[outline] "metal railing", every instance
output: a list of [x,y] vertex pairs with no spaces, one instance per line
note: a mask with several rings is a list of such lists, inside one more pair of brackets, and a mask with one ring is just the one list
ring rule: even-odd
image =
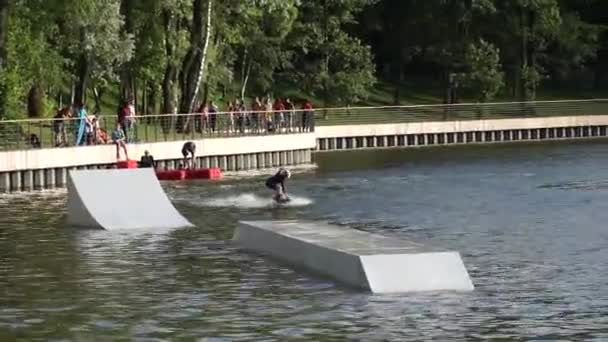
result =
[[443,105],[445,104],[429,105],[395,106],[375,107],[348,107],[316,110],[316,126],[394,123],[420,122],[431,121],[448,121],[494,119],[543,117],[558,116],[601,115],[608,115],[608,99],[591,99],[589,100],[569,100],[522,102],[473,103]]
[[149,115],[128,118],[119,124],[119,118],[115,115],[88,116],[87,119],[76,118],[15,120],[0,121],[0,150],[16,150],[42,148],[53,148],[107,144],[113,143],[111,135],[116,126],[123,128],[127,143],[172,141],[183,140],[194,140],[208,138],[305,133],[314,131],[314,113],[310,111],[293,110],[277,112],[240,112],[234,113],[220,112],[204,115],[199,113],[187,114]]
[[[314,131],[315,126],[396,123],[437,121],[547,117],[554,116],[608,115],[608,99],[592,99],[590,100],[569,100],[526,102],[511,102],[476,104],[429,105],[325,108],[311,110],[293,110],[277,112],[221,112],[204,115],[197,113],[136,116],[134,121],[123,122],[128,142],[156,142],[210,138],[278,134],[290,134]],[[97,116],[95,125],[82,125],[82,119],[76,118],[51,119],[13,120],[0,121],[0,150],[15,150],[105,144],[112,143],[111,134],[117,124],[118,119],[116,115]],[[82,141],[76,141],[81,125],[83,128]]]

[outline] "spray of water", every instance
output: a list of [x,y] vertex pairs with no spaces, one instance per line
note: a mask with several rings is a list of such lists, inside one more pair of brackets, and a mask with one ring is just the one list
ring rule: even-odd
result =
[[251,193],[243,193],[243,194],[205,199],[200,204],[204,206],[215,207],[225,207],[248,208],[261,208],[281,206],[282,207],[297,207],[306,206],[312,204],[313,200],[303,197],[290,195],[291,200],[290,202],[278,205],[276,202],[269,197],[261,197]]

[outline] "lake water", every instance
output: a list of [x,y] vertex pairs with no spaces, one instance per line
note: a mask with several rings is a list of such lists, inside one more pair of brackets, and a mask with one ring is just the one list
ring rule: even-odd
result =
[[[589,143],[463,147],[361,152],[342,152],[317,155],[317,169],[295,174],[287,187],[298,200],[294,207],[279,209],[269,208],[262,177],[228,179],[214,183],[200,182],[163,185],[179,210],[199,227],[190,229],[135,232],[78,231],[64,225],[65,192],[0,196],[0,340],[62,340],[85,341],[137,340],[148,341],[324,340],[398,341],[431,340],[608,340],[608,142]],[[229,241],[239,219],[284,219],[288,218],[327,220],[359,229],[460,251],[476,288],[472,293],[445,292],[371,296],[237,250]]]

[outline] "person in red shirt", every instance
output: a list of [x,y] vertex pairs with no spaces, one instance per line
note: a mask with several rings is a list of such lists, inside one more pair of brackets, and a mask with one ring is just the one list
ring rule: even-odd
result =
[[118,110],[117,117],[118,115],[118,123],[123,132],[125,136],[125,142],[129,141],[128,135],[129,123],[130,112],[129,103],[125,101],[124,100]]
[[309,100],[305,99],[302,106],[301,128],[300,132],[309,132],[313,130],[314,124],[314,115],[312,103]]
[[283,121],[283,113],[285,109],[285,107],[281,99],[277,98],[274,103],[273,108],[274,114],[274,120],[273,118],[275,132],[279,130],[282,125]]

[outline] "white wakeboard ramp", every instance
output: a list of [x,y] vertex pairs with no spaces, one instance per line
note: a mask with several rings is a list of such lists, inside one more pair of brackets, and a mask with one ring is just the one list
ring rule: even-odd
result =
[[163,190],[152,168],[139,168],[137,169],[77,170],[69,171],[67,184],[68,194],[68,223],[79,227],[102,228],[107,230],[126,229],[168,229],[194,226],[181,215],[172,204]]
[[318,274],[329,277],[347,285],[377,293],[393,293],[448,290],[463,291],[472,291],[474,286],[458,252],[444,250],[430,247],[404,240],[369,233],[347,227],[331,225],[326,223],[297,221],[251,221],[240,222],[232,239],[245,250],[256,252],[284,262],[296,267],[301,267]]

